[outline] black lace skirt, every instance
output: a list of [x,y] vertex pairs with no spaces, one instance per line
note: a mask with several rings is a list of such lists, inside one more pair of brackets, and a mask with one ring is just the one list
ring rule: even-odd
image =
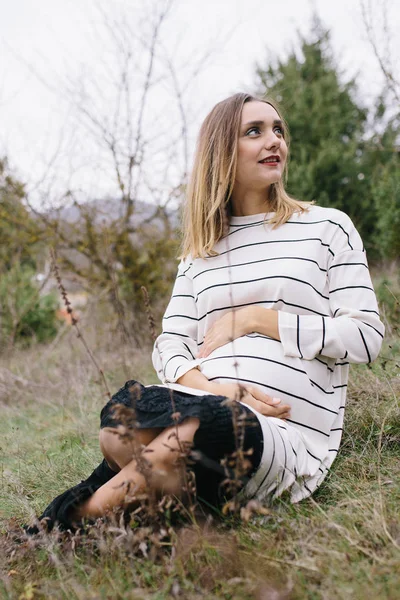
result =
[[[116,427],[121,424],[133,429],[162,428],[169,427],[190,417],[197,417],[201,423],[195,434],[190,463],[195,475],[198,500],[217,507],[231,495],[221,483],[230,477],[229,467],[229,458],[236,452],[238,442],[246,454],[250,469],[242,479],[243,486],[257,469],[261,460],[263,448],[263,439],[262,430],[257,418],[251,410],[242,404],[229,402],[226,397],[213,395],[197,396],[155,385],[147,387],[132,379],[126,383],[101,410],[100,427]],[[236,429],[234,426],[233,413],[235,413]],[[224,461],[224,466],[220,465],[222,459],[228,459]]]

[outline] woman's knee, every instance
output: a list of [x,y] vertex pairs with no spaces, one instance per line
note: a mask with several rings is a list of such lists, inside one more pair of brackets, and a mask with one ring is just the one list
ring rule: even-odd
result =
[[143,455],[152,466],[156,465],[160,467],[164,466],[167,467],[171,466],[185,458],[193,444],[193,440],[200,423],[199,418],[192,417],[185,420],[177,426],[172,426],[165,429],[152,441],[144,451]]
[[110,467],[114,470],[119,471],[121,467],[118,461],[116,460],[118,452],[117,451],[117,446],[122,442],[118,442],[118,431],[111,428],[102,428],[99,433],[99,442],[101,451],[103,455]]
[[99,433],[99,438],[100,448],[105,458],[112,468],[116,466],[121,469],[132,460],[138,452],[139,452],[156,438],[162,430],[158,428],[152,429],[132,430],[120,424],[117,428],[106,427],[102,428]]
[[108,453],[114,445],[115,439],[118,434],[118,430],[111,428],[108,427],[100,429],[99,434],[99,438],[100,448],[103,454]]

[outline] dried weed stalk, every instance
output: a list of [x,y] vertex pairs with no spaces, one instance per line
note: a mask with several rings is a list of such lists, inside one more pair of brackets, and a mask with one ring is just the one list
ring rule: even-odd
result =
[[58,265],[57,264],[57,257],[55,249],[51,247],[50,251],[51,257],[51,269],[52,269],[66,309],[71,318],[71,324],[75,329],[77,337],[83,345],[100,376],[100,379],[104,387],[105,392],[109,399],[112,397],[107,383],[103,369],[100,366],[94,356],[79,326],[75,316],[65,288],[62,281]]
[[148,292],[145,286],[141,286],[141,290],[143,295],[146,313],[148,320],[149,329],[153,342],[156,343],[157,336],[156,331],[155,322],[151,307],[149,296]]
[[[223,513],[232,512],[233,514],[240,515],[240,503],[236,498],[236,492],[240,490],[243,484],[243,481],[249,469],[249,462],[246,458],[247,455],[251,454],[252,450],[244,452],[243,448],[245,431],[245,415],[239,415],[239,404],[245,395],[246,391],[245,387],[240,384],[238,368],[239,364],[235,354],[235,313],[236,313],[233,296],[233,286],[232,267],[230,255],[229,235],[226,235],[226,255],[228,267],[229,294],[230,304],[232,308],[232,328],[230,340],[232,347],[233,361],[238,387],[237,395],[233,401],[227,401],[226,404],[231,408],[233,427],[235,439],[235,451],[229,459],[225,461],[225,466],[230,468],[230,472],[227,471],[226,487],[233,495],[233,499],[228,502],[223,508]],[[228,234],[229,230],[228,216],[226,212],[224,212],[224,229]],[[234,473],[232,478],[229,473]]]
[[[172,411],[172,415],[175,425],[175,431],[170,434],[170,438],[174,436],[177,442],[179,455],[178,460],[180,467],[180,473],[183,484],[182,490],[187,500],[188,509],[191,515],[194,513],[195,505],[195,488],[194,475],[192,471],[188,470],[189,465],[188,462],[191,449],[191,445],[179,439],[179,432],[178,425],[181,414],[176,410],[172,389],[170,389],[170,395]],[[149,328],[151,336],[157,350],[159,351],[155,323],[148,292],[144,285],[141,288],[143,294],[146,313],[147,315]],[[171,448],[171,452],[176,450]]]
[[146,459],[145,454],[151,451],[139,442],[137,434],[138,428],[138,424],[136,416],[136,403],[140,396],[141,391],[139,386],[135,384],[129,388],[131,405],[127,406],[120,404],[116,404],[113,409],[113,415],[121,426],[121,428],[112,432],[125,444],[129,444],[132,452],[132,460],[135,460],[138,470],[144,477],[146,484],[146,490],[137,495],[137,489],[132,486],[130,481],[127,484],[126,497],[126,504],[132,509],[138,503],[147,507],[149,514],[154,516],[156,513],[156,506],[157,502],[156,493],[152,481],[153,474],[150,463]]

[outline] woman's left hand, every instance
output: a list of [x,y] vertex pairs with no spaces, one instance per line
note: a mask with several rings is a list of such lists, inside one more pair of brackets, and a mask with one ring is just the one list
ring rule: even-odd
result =
[[246,308],[238,310],[227,313],[213,324],[207,332],[204,338],[204,342],[196,358],[206,358],[213,350],[250,332],[249,325],[249,318]]

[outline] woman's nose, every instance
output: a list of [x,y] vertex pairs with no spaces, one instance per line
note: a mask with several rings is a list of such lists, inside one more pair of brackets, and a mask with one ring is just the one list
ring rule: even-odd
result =
[[265,141],[264,146],[266,150],[269,150],[273,148],[279,148],[281,144],[281,139],[273,132],[272,132],[266,137]]

